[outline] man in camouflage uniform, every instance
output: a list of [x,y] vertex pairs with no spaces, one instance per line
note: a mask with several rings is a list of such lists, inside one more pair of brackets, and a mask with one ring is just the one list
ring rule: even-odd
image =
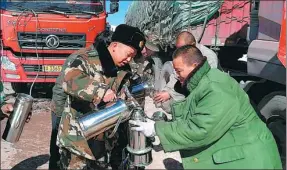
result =
[[[59,147],[56,144],[57,136],[60,122],[62,113],[64,110],[64,106],[67,98],[67,94],[64,91],[62,87],[63,81],[63,71],[57,79],[53,88],[53,94],[51,104],[51,111],[52,111],[51,115],[52,121],[51,119],[52,124],[52,128],[50,142],[50,151],[49,168],[50,170],[59,169],[58,163],[57,163],[60,159]],[[111,36],[111,32],[106,30],[97,35],[95,44],[103,41],[107,44]],[[80,52],[78,51],[68,57],[65,62],[63,66],[63,70],[67,68],[69,63],[74,60],[79,55],[76,55]]]
[[[98,169],[95,164],[96,160],[104,156],[106,149],[111,152],[111,167],[116,170],[120,163],[122,150],[127,144],[125,128],[124,123],[120,125],[117,133],[109,140],[104,133],[97,136],[91,139],[87,140],[84,136],[77,121],[77,117],[93,110],[98,106],[111,101],[117,96],[123,96],[120,94],[122,85],[127,83],[126,78],[129,74],[129,69],[128,64],[137,53],[140,53],[145,43],[145,39],[142,32],[137,28],[122,24],[117,27],[111,38],[112,42],[108,45],[103,41],[96,41],[96,43],[87,49],[80,50],[72,55],[71,59],[65,65],[57,81],[60,88],[64,94],[60,94],[58,99],[54,99],[54,108],[61,110],[59,106],[64,108],[59,129],[57,143],[61,151],[61,156],[60,165],[61,169]],[[65,94],[69,94],[70,103],[63,101]]]

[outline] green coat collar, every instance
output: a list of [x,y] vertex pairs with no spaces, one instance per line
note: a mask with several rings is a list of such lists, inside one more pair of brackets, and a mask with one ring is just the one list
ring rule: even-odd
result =
[[203,62],[204,63],[200,65],[191,72],[186,81],[184,84],[184,88],[185,86],[188,90],[190,92],[197,87],[198,84],[204,75],[206,75],[209,70],[210,70],[210,66],[206,60]]

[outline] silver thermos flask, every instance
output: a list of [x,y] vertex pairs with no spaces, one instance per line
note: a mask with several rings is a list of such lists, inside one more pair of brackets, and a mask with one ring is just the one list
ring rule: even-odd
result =
[[89,139],[93,137],[110,129],[116,125],[121,117],[120,123],[127,120],[130,116],[131,114],[130,107],[134,107],[132,102],[128,103],[121,99],[119,99],[110,106],[98,111],[93,111],[82,116],[78,119],[79,124],[84,135],[87,139]]
[[[127,148],[128,153],[129,151],[129,159],[130,165],[134,166],[135,167],[143,167],[147,166],[152,163],[152,144],[150,140],[141,132],[136,131],[131,129],[134,125],[129,124],[128,134],[129,138],[129,142]],[[131,120],[138,121],[146,121],[145,114],[144,116],[144,111],[141,109],[134,109],[133,114],[132,112]]]
[[33,98],[29,95],[21,93],[19,93],[16,98],[13,108],[13,113],[9,116],[5,129],[1,138],[8,142],[14,143],[18,141],[21,135],[27,118],[32,109]]

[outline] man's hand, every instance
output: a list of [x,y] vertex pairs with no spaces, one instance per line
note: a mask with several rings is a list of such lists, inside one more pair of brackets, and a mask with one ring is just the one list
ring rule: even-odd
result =
[[30,120],[32,116],[32,112],[30,112],[27,117],[25,122],[28,123]]
[[116,97],[116,95],[113,90],[109,89],[106,91],[105,97],[104,95],[103,101],[107,103],[108,102],[109,102],[113,101]]
[[164,102],[170,99],[171,97],[169,93],[165,91],[161,91],[163,92],[156,93],[154,97],[154,101],[157,103],[162,102]]
[[156,135],[154,126],[155,122],[153,120],[147,119],[147,122],[136,121],[132,120],[129,121],[130,124],[135,126],[137,127],[132,127],[131,130],[140,131],[138,132],[143,132],[143,134],[147,137],[154,137]]
[[1,107],[1,111],[8,117],[9,115],[13,110],[13,105],[11,104],[5,104]]

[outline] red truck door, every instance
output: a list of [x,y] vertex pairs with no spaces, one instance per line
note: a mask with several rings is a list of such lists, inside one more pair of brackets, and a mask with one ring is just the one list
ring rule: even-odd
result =
[[286,0],[284,4],[284,9],[283,14],[281,28],[280,39],[279,44],[278,57],[282,64],[286,67]]

